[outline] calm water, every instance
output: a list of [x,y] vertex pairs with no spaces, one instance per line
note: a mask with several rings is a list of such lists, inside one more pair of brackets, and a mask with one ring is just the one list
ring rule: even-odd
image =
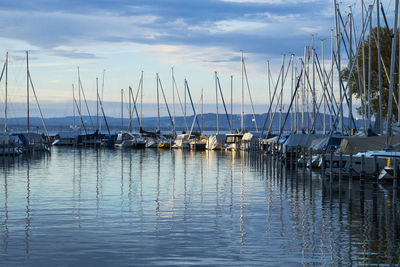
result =
[[33,265],[44,266],[67,265],[175,265],[278,265],[344,265],[397,264],[399,260],[399,207],[391,187],[375,186],[371,183],[360,184],[358,180],[329,183],[316,172],[310,179],[310,173],[299,170],[298,174],[272,167],[274,162],[262,157],[220,152],[203,152],[175,151],[53,148],[51,155],[45,156],[20,157],[12,162],[0,161],[0,265]]

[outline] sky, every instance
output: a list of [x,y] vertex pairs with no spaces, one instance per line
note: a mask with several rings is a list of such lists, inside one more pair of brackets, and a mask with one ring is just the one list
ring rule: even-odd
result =
[[[326,0],[112,0],[81,1],[75,0],[2,0],[0,12],[0,54],[4,58],[5,53],[9,51],[9,66],[8,81],[10,109],[9,116],[19,116],[27,110],[14,103],[26,101],[26,72],[25,51],[29,50],[29,68],[39,101],[47,108],[43,112],[46,117],[72,115],[72,84],[77,88],[78,68],[86,98],[92,101],[96,99],[96,78],[99,78],[99,87],[103,94],[106,109],[115,117],[119,114],[116,106],[121,97],[121,89],[125,90],[124,96],[127,100],[127,90],[130,85],[136,92],[142,70],[144,74],[144,103],[156,103],[156,73],[159,73],[168,102],[172,102],[171,68],[173,67],[179,92],[183,98],[183,80],[187,79],[194,102],[198,103],[203,87],[205,104],[215,103],[215,87],[214,72],[217,70],[226,101],[230,101],[230,76],[233,75],[233,102],[241,103],[241,71],[240,56],[243,49],[252,99],[259,113],[266,112],[268,101],[266,70],[266,62],[270,61],[273,79],[277,79],[283,54],[287,63],[291,54],[295,54],[296,61],[303,56],[305,46],[311,45],[311,36],[315,36],[316,53],[322,53],[321,40],[325,42],[326,59],[329,55],[333,20],[333,1]],[[359,10],[359,1],[338,1],[345,14],[350,9]],[[0,84],[0,108],[4,107],[4,79]],[[285,87],[284,102],[288,103],[290,96],[290,81]],[[383,1],[388,11],[393,11],[392,1]],[[156,115],[155,107],[146,111],[146,116]],[[246,91],[245,102],[249,104],[250,98]],[[34,113],[35,103],[33,99],[31,105]],[[0,110],[0,117],[5,113]],[[365,1],[367,5],[373,1]]]

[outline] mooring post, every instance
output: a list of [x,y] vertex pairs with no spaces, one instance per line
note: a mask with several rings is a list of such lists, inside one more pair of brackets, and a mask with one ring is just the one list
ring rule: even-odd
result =
[[288,152],[286,148],[284,153],[283,150],[283,146],[281,146],[281,159],[283,162],[283,156],[285,159],[285,166],[287,169],[288,165],[288,156],[286,155],[288,155],[287,151]]
[[312,178],[312,166],[313,168],[312,163],[312,148],[310,148],[310,157],[309,161],[310,167],[310,178]]
[[339,184],[341,183],[342,179],[342,157],[343,155],[341,151],[339,154]]
[[374,155],[374,175],[376,179],[375,178],[375,183],[378,183],[379,173],[379,168],[377,160],[377,157],[378,156]]
[[294,165],[295,164],[296,173],[297,175],[297,171],[299,170],[299,165],[297,161],[298,161],[299,146],[296,146],[296,152],[294,158],[295,161]]
[[349,154],[349,164],[348,168],[349,178],[352,179],[353,168],[352,163],[353,165],[353,155],[351,154]]
[[361,169],[360,178],[361,182],[364,182],[365,178],[365,155],[362,155],[361,158]]
[[302,149],[303,155],[303,178],[305,177],[306,167],[306,155],[305,148]]
[[393,186],[393,191],[395,192],[397,191],[399,175],[398,160],[399,159],[395,159],[394,162],[394,166],[393,164],[394,169],[394,173]]
[[292,167],[293,160],[294,154],[293,156],[294,151],[294,147],[292,146],[290,150],[291,150],[290,153],[289,163],[290,165],[290,170],[293,170],[293,165]]
[[330,154],[330,182],[332,185],[333,181],[333,151],[331,151]]

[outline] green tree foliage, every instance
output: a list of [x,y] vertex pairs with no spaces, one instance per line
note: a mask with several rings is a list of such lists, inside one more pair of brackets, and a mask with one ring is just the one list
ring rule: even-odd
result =
[[[383,60],[381,73],[382,85],[382,102],[383,118],[386,119],[388,107],[389,82],[391,58],[392,30],[389,32],[387,28],[381,27],[380,35],[381,41],[381,56]],[[377,27],[372,29],[371,42],[371,83],[372,105],[373,114],[378,114],[379,108],[379,91],[378,68],[377,30]],[[360,99],[361,93],[368,111],[368,102],[363,90],[363,56],[361,48],[360,50],[351,81],[352,85],[352,92],[356,99]],[[399,66],[399,46],[397,45],[396,52],[394,95],[398,98],[399,86],[399,74],[398,70]],[[366,36],[363,44],[365,51],[365,79],[366,89],[368,90],[369,86],[368,81],[368,66],[369,44],[368,40],[369,36]],[[347,81],[349,74],[350,60],[348,66],[342,70],[342,74],[345,81]],[[397,106],[395,100],[393,102],[393,114],[397,121]],[[360,106],[357,111],[360,115],[364,113]],[[397,44],[399,43],[399,32],[397,35]],[[353,45],[353,55],[357,52]]]

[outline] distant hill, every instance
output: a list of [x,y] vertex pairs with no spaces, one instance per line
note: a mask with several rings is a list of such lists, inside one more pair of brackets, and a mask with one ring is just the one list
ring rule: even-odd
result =
[[[66,116],[68,117],[46,118],[44,120],[49,131],[56,131],[69,130],[71,125],[81,126],[80,117]],[[216,113],[208,113],[203,115],[203,121],[198,114],[197,120],[200,127],[203,126],[203,131],[216,131]],[[8,127],[11,131],[26,130],[26,118],[22,117],[8,119]],[[151,132],[157,128],[157,117],[146,117],[142,119],[142,128]],[[109,126],[113,132],[121,130],[121,118],[111,117],[107,117],[107,121]],[[33,131],[43,132],[43,128],[41,118],[34,117],[30,119],[30,126]],[[218,117],[220,131],[229,131],[230,127],[227,118],[225,114],[220,114]],[[168,131],[172,129],[170,118],[167,115],[160,118],[161,131]],[[252,115],[247,114],[244,118],[244,123],[245,129],[252,131],[256,130]],[[95,129],[97,124],[97,118],[86,116],[82,118],[87,129]],[[256,114],[255,117],[259,131],[263,128],[266,116],[266,114]],[[176,117],[176,130],[180,131],[185,129],[185,122],[184,117]],[[233,129],[240,129],[241,125],[239,114],[233,114]],[[279,131],[279,114],[276,114],[273,121],[272,130]],[[194,116],[187,116],[186,123],[189,129],[192,127]],[[317,117],[316,126],[316,130],[322,130],[322,117]],[[289,129],[291,123],[293,114],[289,114],[285,125],[285,129]],[[102,127],[102,131],[106,131],[105,123],[103,117],[99,117],[99,121]],[[139,127],[137,119],[132,119],[133,129],[138,130]],[[129,122],[129,118],[123,118],[123,128],[127,129]],[[326,114],[326,119],[327,129],[330,129],[330,116]],[[301,129],[301,114],[298,114],[299,125]],[[4,124],[4,118],[0,118],[1,129]],[[198,126],[195,122],[193,130],[198,132]],[[306,112],[304,122],[305,128],[307,124],[307,114]],[[312,121],[310,114],[308,122],[311,128]],[[344,118],[345,125],[348,125],[348,119]],[[286,112],[282,116],[282,121],[286,118]],[[264,130],[268,130],[269,120]],[[360,127],[363,122],[359,121],[357,126]]]

